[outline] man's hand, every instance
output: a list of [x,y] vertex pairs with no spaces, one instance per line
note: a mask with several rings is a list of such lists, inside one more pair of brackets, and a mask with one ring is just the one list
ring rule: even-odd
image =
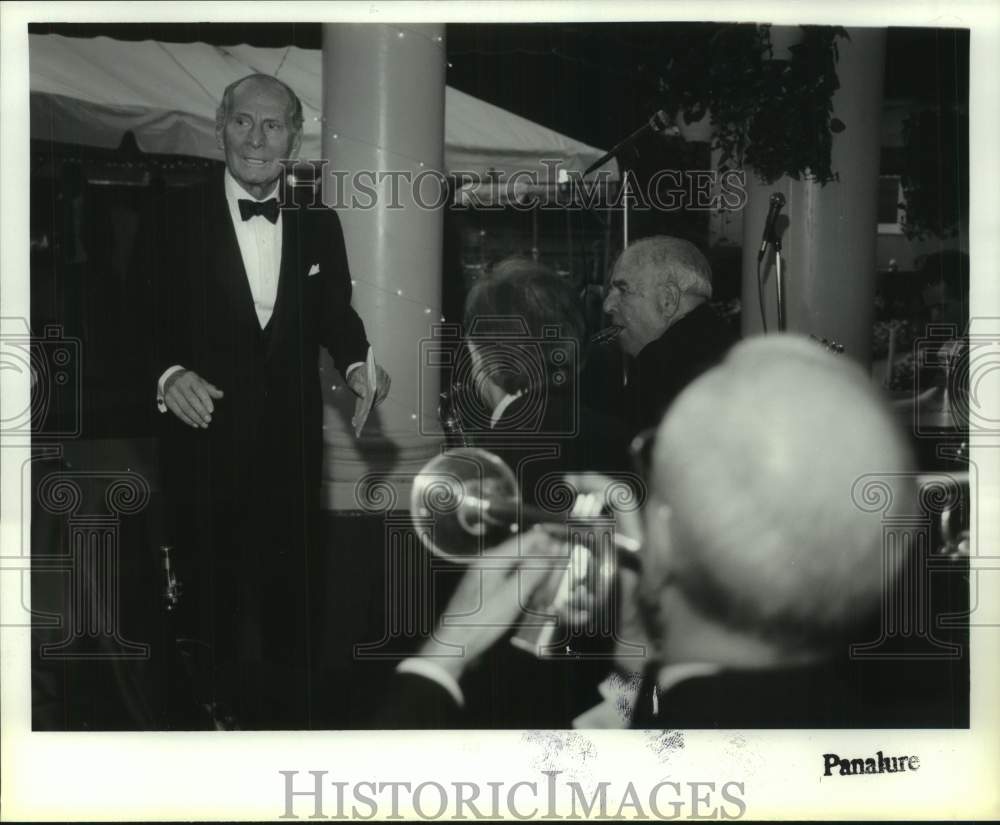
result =
[[[615,665],[622,674],[640,674],[656,653],[654,643],[649,637],[639,606],[639,573],[620,564],[617,572],[619,613],[616,619],[616,640],[614,653]],[[599,473],[582,473],[578,474],[567,474],[566,479],[578,494],[590,494],[599,496],[606,502],[615,519],[617,533],[642,541],[643,532],[637,500],[630,501],[612,493],[622,483]],[[646,500],[649,491],[639,491],[640,500]],[[627,505],[623,507],[614,506],[615,502]]]
[[[366,397],[368,392],[368,378],[367,365],[363,363],[351,372],[347,382],[352,391],[362,399]],[[380,365],[376,364],[376,395],[373,406],[378,406],[388,395],[391,383],[390,376]]]
[[[559,540],[540,527],[510,539],[471,563],[451,599],[431,637],[416,655],[434,657],[433,661],[457,680],[501,637],[522,617],[535,591],[562,574],[566,566],[566,549]],[[450,646],[462,647],[460,655]]]
[[642,527],[639,515],[640,505],[648,496],[648,491],[643,489],[635,489],[643,483],[637,479],[633,479],[627,486],[625,481],[594,472],[570,473],[565,475],[566,481],[578,496],[591,495],[604,502],[615,520],[617,533],[638,540],[642,538]]
[[225,393],[191,370],[182,369],[169,376],[164,386],[164,401],[168,409],[182,421],[192,427],[206,429],[210,423],[214,409],[213,399],[221,399]]

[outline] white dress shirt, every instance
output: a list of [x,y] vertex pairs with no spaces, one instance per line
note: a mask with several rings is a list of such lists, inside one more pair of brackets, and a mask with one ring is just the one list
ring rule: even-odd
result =
[[227,169],[225,176],[225,186],[226,198],[245,269],[259,324],[262,330],[266,326],[272,315],[276,298],[282,251],[282,214],[279,210],[277,222],[273,224],[260,214],[243,221],[238,204],[238,200],[253,200],[261,203],[274,197],[274,191],[262,199],[254,198],[239,185]]

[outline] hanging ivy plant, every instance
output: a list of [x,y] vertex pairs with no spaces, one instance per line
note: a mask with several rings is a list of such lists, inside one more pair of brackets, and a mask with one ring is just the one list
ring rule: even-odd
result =
[[790,48],[788,60],[775,60],[769,26],[739,24],[720,26],[706,37],[693,37],[688,47],[667,64],[661,82],[661,99],[665,108],[673,115],[681,114],[688,123],[696,122],[710,112],[714,127],[713,147],[721,152],[721,167],[751,165],[765,184],[785,175],[798,179],[808,178],[823,184],[837,178],[831,166],[832,134],[844,130],[844,124],[833,116],[832,97],[839,85],[836,72],[838,39],[849,35],[840,27],[803,26],[801,41]]

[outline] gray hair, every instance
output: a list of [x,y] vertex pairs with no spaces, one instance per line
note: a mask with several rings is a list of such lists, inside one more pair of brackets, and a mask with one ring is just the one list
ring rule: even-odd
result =
[[685,294],[699,296],[709,300],[712,296],[712,272],[708,261],[698,248],[686,240],[669,236],[651,236],[637,241],[621,252],[613,269],[622,267],[635,271],[648,267],[654,267],[659,281],[673,283]]
[[289,98],[291,111],[289,119],[294,132],[301,132],[303,125],[303,110],[301,102],[296,93],[285,83],[276,77],[261,73],[255,73],[243,77],[228,85],[224,91],[222,99],[216,111],[216,125],[218,129],[223,128],[232,110],[233,102],[232,98],[239,86],[247,81],[267,82],[277,85],[285,91]]

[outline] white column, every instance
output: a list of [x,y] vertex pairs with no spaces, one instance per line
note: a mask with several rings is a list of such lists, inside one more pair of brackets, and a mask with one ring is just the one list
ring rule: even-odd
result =
[[422,342],[430,340],[433,325],[441,321],[442,210],[429,208],[444,198],[439,182],[426,174],[417,199],[410,183],[423,173],[443,170],[445,86],[445,25],[332,24],[323,26],[323,157],[329,160],[324,197],[329,204],[337,194],[351,270],[355,281],[353,304],[363,319],[377,359],[392,376],[391,396],[373,414],[359,441],[349,426],[355,399],[329,363],[324,367],[325,417],[324,505],[337,510],[359,509],[355,488],[359,480],[374,473],[385,475],[390,486],[379,486],[380,496],[396,494],[404,507],[409,495],[408,479],[440,448],[441,438],[437,418],[438,374],[421,359]]
[[[742,318],[744,336],[762,331],[757,291],[756,259],[771,192],[782,192],[786,198],[785,214],[789,220],[782,237],[786,269],[785,284],[787,331],[813,335],[842,343],[847,355],[869,368],[876,268],[877,206],[885,31],[881,29],[850,29],[850,39],[838,39],[839,60],[836,67],[840,85],[833,97],[833,112],[847,127],[832,139],[832,167],[840,179],[823,185],[784,177],[770,185],[759,184],[752,169],[747,170],[749,200],[744,212]],[[769,334],[777,331],[777,316],[774,261],[772,256],[765,260],[765,304]]]

